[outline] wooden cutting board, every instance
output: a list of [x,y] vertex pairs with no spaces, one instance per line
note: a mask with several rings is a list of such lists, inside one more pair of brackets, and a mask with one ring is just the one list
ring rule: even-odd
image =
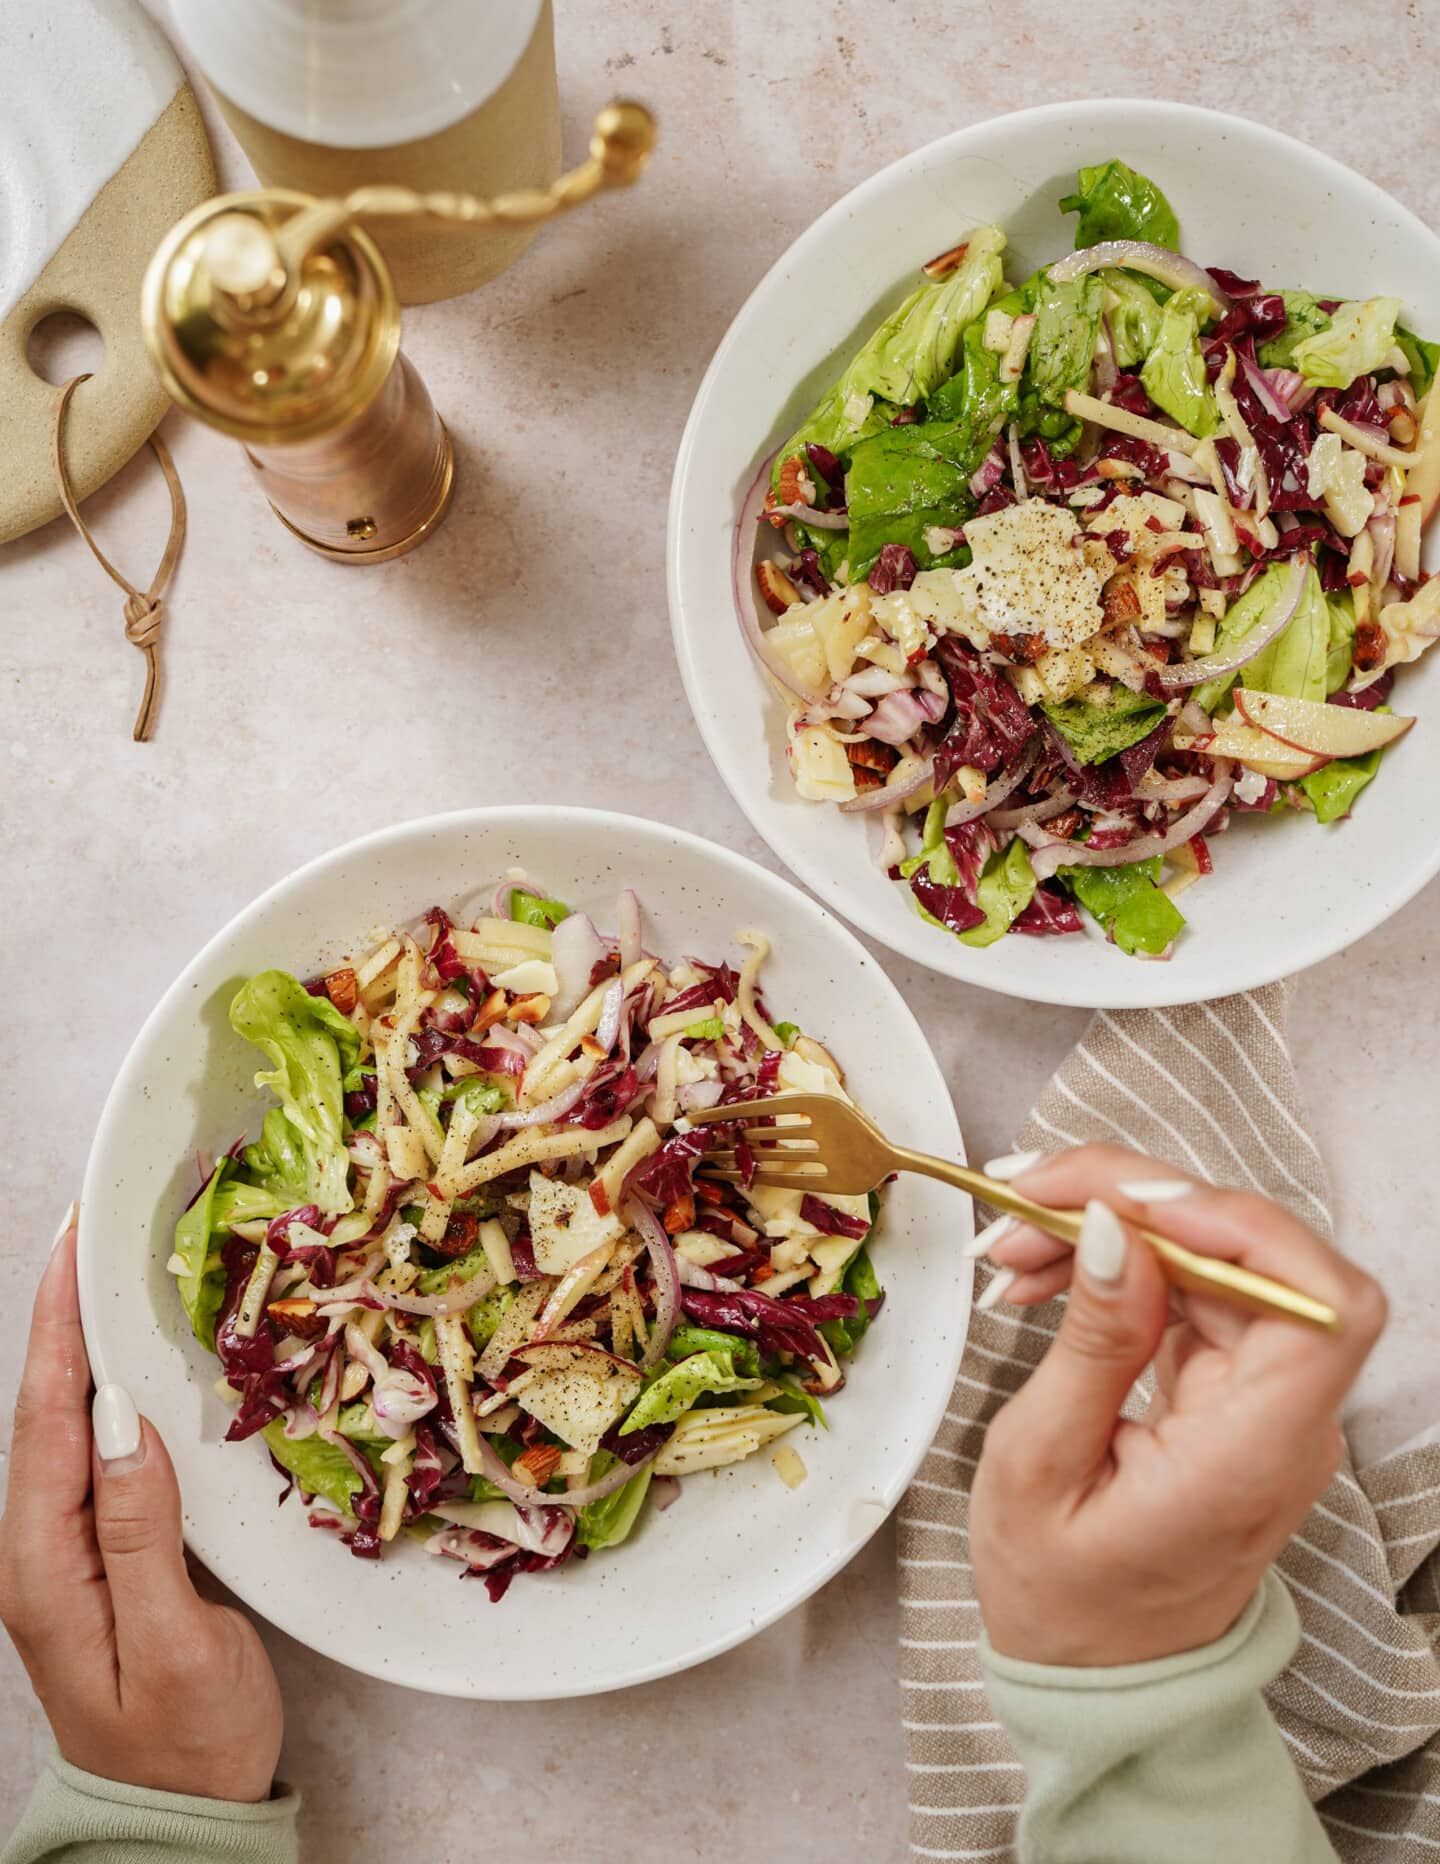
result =
[[110,478],[139,448],[171,405],[145,353],[139,314],[140,285],[148,260],[166,229],[216,188],[212,157],[195,99],[170,46],[134,0],[44,0],[43,5],[0,6],[0,461],[0,543],[17,538],[61,513],[49,452],[55,389],[31,369],[26,346],[36,324],[53,311],[74,311],[95,324],[104,345],[103,361],[71,401],[66,423],[66,459],[80,500]]

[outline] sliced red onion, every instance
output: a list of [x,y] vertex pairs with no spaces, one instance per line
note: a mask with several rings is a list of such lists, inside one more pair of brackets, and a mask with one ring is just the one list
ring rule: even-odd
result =
[[1237,348],[1235,352],[1239,365],[1256,397],[1270,418],[1284,424],[1292,418],[1292,411],[1288,401],[1277,392],[1268,375]]
[[797,503],[772,508],[772,515],[779,515],[802,523],[809,527],[831,530],[847,530],[849,526],[848,513],[825,511]]
[[1191,456],[1174,449],[1166,449],[1166,474],[1188,484],[1210,487],[1212,483],[1211,474]]
[[1301,552],[1291,559],[1286,578],[1268,611],[1241,640],[1229,647],[1196,660],[1178,662],[1156,668],[1160,683],[1168,688],[1190,687],[1237,672],[1262,652],[1289,624],[1298,608],[1310,566],[1308,556]]
[[910,756],[901,758],[883,786],[863,792],[839,805],[843,813],[862,813],[891,807],[907,799],[932,779],[934,764],[933,754],[922,757]]
[[718,1275],[683,1256],[676,1255],[676,1261],[679,1280],[682,1286],[708,1292],[738,1292],[743,1285],[732,1279]]
[[644,1239],[649,1253],[655,1285],[656,1312],[646,1349],[641,1362],[643,1369],[648,1370],[663,1356],[680,1314],[680,1290],[683,1279],[683,1269],[665,1230],[641,1199],[631,1197],[624,1206],[625,1221]]
[[516,869],[498,884],[493,895],[491,905],[493,918],[509,920],[511,895],[518,890],[529,892],[541,899],[551,897],[543,886],[522,869]]
[[583,1096],[589,1083],[586,1077],[572,1083],[551,1099],[528,1110],[513,1109],[490,1117],[496,1130],[514,1131],[560,1119],[574,1107]]
[[[871,710],[870,703],[857,692],[841,685],[825,701],[805,709],[798,722],[804,724],[821,724],[837,718],[852,722],[865,718]],[[900,688],[904,683],[897,680],[893,684]]]
[[320,1416],[309,1403],[302,1403],[293,1407],[287,1412],[282,1434],[288,1439],[295,1441],[305,1440],[314,1435],[319,1428]]
[[997,442],[970,480],[970,490],[975,497],[981,498],[1003,479],[1006,468],[1006,457]]
[[[581,1508],[618,1490],[658,1452],[661,1446],[657,1443],[652,1452],[633,1463],[620,1461],[602,1477],[581,1488],[543,1497],[543,1507]],[[485,1437],[480,1435],[479,1445],[482,1474],[510,1499],[522,1507],[534,1508],[538,1494],[533,1486],[528,1487],[514,1477]]]
[[1043,823],[1063,813],[1075,803],[1077,793],[1067,787],[1045,799],[1013,810],[996,812],[989,819],[992,826],[998,829],[1017,829],[1026,823]]
[[619,895],[617,917],[620,950],[619,955],[621,970],[627,970],[642,958],[640,902],[634,889],[626,887]]
[[678,1090],[677,1101],[683,1111],[707,1109],[719,1103],[724,1091],[724,1085],[719,1079],[687,1083]]
[[1207,737],[1213,729],[1213,722],[1205,711],[1194,698],[1187,698],[1178,713],[1176,723],[1193,737]]
[[1215,759],[1215,775],[1202,800],[1163,833],[1138,838],[1118,847],[1099,850],[1084,844],[1046,838],[1040,828],[1030,824],[1022,826],[1019,833],[1032,849],[1031,864],[1038,881],[1048,880],[1061,865],[1125,865],[1168,853],[1204,830],[1230,793],[1232,779],[1229,760]]
[[754,538],[756,526],[764,510],[764,502],[774,455],[761,466],[747,493],[737,520],[732,558],[732,590],[738,616],[747,644],[759,663],[784,691],[806,704],[821,704],[825,695],[800,683],[792,667],[767,641],[767,631],[761,622],[754,594]]
[[1291,417],[1303,411],[1317,391],[1317,386],[1297,372],[1280,367],[1267,371],[1272,387],[1277,396],[1284,401]]
[[945,827],[954,827],[982,816],[986,816],[1019,787],[1033,766],[1039,749],[1038,737],[1016,767],[998,780],[988,784],[985,797],[977,803],[957,803],[946,813]]
[[1190,801],[1204,794],[1209,787],[1205,778],[1197,775],[1182,778],[1146,780],[1136,787],[1134,794],[1138,799],[1148,802],[1153,801],[1178,802]]
[[1231,307],[1231,301],[1204,269],[1181,255],[1149,242],[1118,240],[1103,242],[1068,255],[1047,268],[1049,277],[1057,282],[1071,282],[1101,268],[1114,267],[1142,272],[1176,288],[1195,287],[1205,292],[1216,305],[1222,317]]
[[380,1290],[366,1278],[343,1288],[326,1290],[318,1311],[327,1318],[348,1306],[361,1306],[371,1310],[394,1309],[425,1317],[433,1317],[462,1311],[472,1305],[494,1286],[493,1279],[471,1277],[459,1286],[431,1296],[418,1296]]
[[372,1170],[385,1162],[385,1155],[377,1135],[371,1130],[353,1132],[346,1142],[346,1152],[353,1162],[367,1170]]

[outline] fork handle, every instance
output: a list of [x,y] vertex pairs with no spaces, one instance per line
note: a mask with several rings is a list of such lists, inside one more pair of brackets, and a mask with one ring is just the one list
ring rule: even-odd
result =
[[[1194,1252],[1155,1232],[1131,1224],[1156,1253],[1167,1281],[1179,1289],[1218,1297],[1255,1313],[1292,1319],[1332,1332],[1340,1330],[1340,1317],[1332,1306],[1278,1281],[1230,1261]],[[1084,1212],[1039,1205],[1007,1185],[974,1169],[896,1145],[893,1150],[899,1168],[941,1180],[1069,1244],[1077,1245]]]

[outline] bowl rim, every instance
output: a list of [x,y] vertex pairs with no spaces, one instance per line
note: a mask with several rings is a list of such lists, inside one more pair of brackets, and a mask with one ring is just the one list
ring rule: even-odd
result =
[[[581,821],[598,831],[618,829],[684,845],[703,859],[794,896],[805,914],[823,919],[848,964],[865,963],[914,1039],[953,1155],[963,1162],[966,1154],[953,1094],[922,1026],[882,962],[866,950],[846,923],[789,878],[736,851],[671,823],[606,809],[543,803],[485,805],[422,816],[387,825],[323,851],[271,883],[221,925],[189,960],[143,1020],[110,1084],[87,1159],[79,1204],[77,1271],[82,1326],[94,1387],[108,1383],[99,1318],[108,1262],[86,1209],[103,1209],[102,1160],[116,1147],[116,1129],[143,1080],[143,1057],[153,1038],[192,993],[193,981],[241,933],[296,887],[348,862],[381,855],[391,845],[467,828]],[[899,1505],[940,1427],[968,1339],[973,1289],[973,1266],[956,1246],[954,1296],[958,1317],[954,1346],[929,1406],[880,1492],[884,1506],[865,1509],[863,1528],[793,1583],[780,1586],[764,1606],[682,1652],[637,1665],[616,1679],[487,1688],[484,1694],[463,1686],[437,1686],[420,1672],[323,1647],[313,1640],[302,1612],[268,1584],[260,1567],[239,1576],[217,1569],[192,1542],[188,1513],[182,1506],[184,1543],[245,1606],[318,1655],[386,1683],[457,1699],[492,1701],[565,1700],[627,1689],[691,1669],[742,1644],[801,1605],[852,1562]],[[973,1219],[974,1203],[963,1193],[956,1207],[957,1246]]]
[[[1254,990],[1335,957],[1381,927],[1440,873],[1440,839],[1393,878],[1387,867],[1377,874],[1354,926],[1337,939],[1318,915],[1266,958],[1264,946],[1250,947],[1251,961],[1234,965],[1222,982],[1184,983],[1185,971],[1178,964],[1115,963],[1113,984],[1103,980],[1081,988],[1049,985],[1050,971],[1023,981],[977,963],[987,955],[942,938],[915,915],[893,924],[883,921],[842,877],[809,853],[803,837],[783,847],[772,837],[770,821],[746,796],[743,770],[730,757],[719,714],[706,708],[704,677],[692,650],[701,625],[689,626],[682,569],[690,489],[707,423],[733,356],[748,339],[744,327],[755,309],[779,288],[788,270],[854,214],[904,178],[974,148],[998,127],[1094,124],[1098,133],[1138,117],[1221,136],[1236,132],[1302,159],[1333,183],[1369,196],[1375,209],[1440,258],[1440,235],[1377,183],[1324,150],[1254,118],[1205,106],[1148,98],[1083,96],[999,113],[918,146],[878,169],[841,195],[781,250],[732,316],[695,393],[678,449],[671,483],[666,532],[667,593],[673,645],[692,716],[709,755],[733,800],[777,859],[831,908],[888,950],[958,982],[1026,1001],[1095,1009],[1166,1008]],[[733,649],[751,663],[737,621],[733,629]],[[724,600],[727,617],[734,617],[727,577]],[[734,513],[726,522],[727,539],[733,534]]]

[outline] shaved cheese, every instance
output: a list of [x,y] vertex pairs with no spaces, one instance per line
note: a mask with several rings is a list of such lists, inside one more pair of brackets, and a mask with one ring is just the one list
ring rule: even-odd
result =
[[552,997],[559,993],[558,979],[553,965],[548,960],[529,958],[502,971],[489,975],[492,986],[520,995],[541,994]]
[[481,1185],[518,1168],[542,1161],[598,1151],[625,1138],[632,1131],[630,1116],[623,1116],[597,1132],[575,1127],[548,1133],[526,1130],[504,1145],[469,1163],[456,1177],[453,1188],[457,1197],[467,1195]]
[[1073,512],[1035,499],[969,521],[965,527],[972,558],[970,565],[953,573],[962,597],[968,597],[984,626],[993,633],[1024,636],[1038,634],[1049,647],[1069,647],[1087,640],[1103,624],[1100,577],[1085,559],[1078,521]]
[[599,1215],[586,1188],[531,1172],[529,1220],[536,1266],[546,1274],[563,1275],[582,1259],[602,1245],[617,1242],[624,1227],[614,1214]]
[[804,1421],[804,1413],[779,1413],[752,1406],[726,1406],[686,1412],[677,1420],[675,1429],[650,1466],[659,1475],[682,1475],[740,1460]]
[[856,794],[855,778],[843,744],[823,725],[799,725],[788,733],[787,757],[797,793],[802,800],[822,802],[841,802],[851,800]]
[[675,1236],[672,1240],[675,1253],[698,1266],[707,1267],[736,1253],[734,1241],[723,1240],[708,1232],[697,1230],[686,1230]]

